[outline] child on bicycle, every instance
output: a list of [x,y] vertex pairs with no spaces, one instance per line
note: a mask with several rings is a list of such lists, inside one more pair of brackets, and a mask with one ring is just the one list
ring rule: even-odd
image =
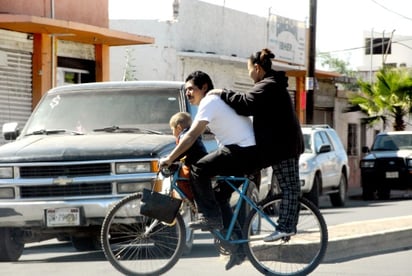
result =
[[[180,174],[181,177],[189,178],[190,166],[208,153],[200,137],[199,136],[195,143],[183,154],[178,159],[184,158],[184,164],[182,167]],[[178,112],[173,115],[170,119],[169,124],[173,134],[176,138],[176,144],[178,144],[180,140],[188,130],[190,128],[192,121],[191,115],[186,112]],[[178,186],[180,187],[189,199],[193,201],[193,194],[191,189],[187,182]]]

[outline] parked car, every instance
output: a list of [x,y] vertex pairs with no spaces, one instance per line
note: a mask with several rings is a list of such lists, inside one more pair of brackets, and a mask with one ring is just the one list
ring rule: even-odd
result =
[[[7,123],[3,125],[3,136],[10,142],[0,147],[0,261],[16,261],[21,257],[25,243],[41,241],[54,238],[63,239],[70,239],[76,249],[80,251],[100,249],[100,230],[104,217],[113,204],[123,197],[131,193],[140,191],[144,188],[151,188],[156,180],[159,159],[170,153],[176,144],[169,125],[170,116],[179,111],[190,112],[193,117],[197,109],[189,104],[185,96],[183,82],[142,81],[92,83],[57,87],[45,94],[21,131],[17,123]],[[269,175],[263,171],[262,176],[257,178],[250,193],[257,201],[259,192],[267,193],[270,183],[263,185],[264,181],[270,181]],[[186,252],[189,252],[193,241],[193,231],[187,226]],[[209,151],[217,145],[212,135],[205,135],[204,141]],[[192,213],[187,210],[181,210],[186,224],[192,219]]]
[[333,206],[344,206],[347,196],[348,181],[350,170],[348,163],[348,158],[345,150],[335,130],[327,125],[304,125],[302,129],[305,145],[305,151],[301,156],[299,162],[299,167],[302,195],[307,198],[317,205],[319,204],[319,196],[324,195],[329,195],[331,202]]
[[412,131],[399,131],[395,132],[379,133],[375,138],[371,148],[365,147],[361,150],[368,155],[363,157],[360,163],[361,175],[361,181],[364,199],[369,200],[377,198],[385,200],[390,198],[390,191],[395,189],[404,190],[412,189]]

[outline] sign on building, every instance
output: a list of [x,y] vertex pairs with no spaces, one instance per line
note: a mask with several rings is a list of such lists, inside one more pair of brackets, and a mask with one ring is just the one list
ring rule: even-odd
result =
[[305,65],[306,33],[305,24],[304,22],[291,19],[271,14],[269,15],[268,38],[268,48],[274,52],[277,60],[297,65]]

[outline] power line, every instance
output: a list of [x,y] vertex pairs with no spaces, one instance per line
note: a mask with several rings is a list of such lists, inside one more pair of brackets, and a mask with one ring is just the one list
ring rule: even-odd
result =
[[[337,50],[328,51],[320,52],[319,54],[331,53],[335,53],[352,51],[361,49],[365,49],[367,47],[365,46],[358,46],[360,47],[355,47],[343,49]],[[412,40],[412,38],[406,38],[408,39],[404,39],[393,41],[392,40],[392,44],[396,44],[395,43],[406,47],[412,49],[411,46],[408,46],[405,44],[401,42],[410,41]],[[385,43],[375,43],[374,46],[380,46],[384,44]]]
[[390,9],[374,0],[370,0],[374,3],[384,9],[405,19],[412,21],[412,18],[406,16],[391,9]]

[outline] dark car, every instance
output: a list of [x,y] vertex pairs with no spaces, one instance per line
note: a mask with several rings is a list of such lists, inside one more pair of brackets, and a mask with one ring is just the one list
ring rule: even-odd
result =
[[385,200],[390,198],[390,190],[405,190],[412,189],[412,131],[398,131],[392,132],[381,133],[377,135],[371,148],[364,147],[363,152],[367,154],[361,161],[360,165],[361,171],[361,177],[363,193],[363,199],[369,200],[377,198]]

